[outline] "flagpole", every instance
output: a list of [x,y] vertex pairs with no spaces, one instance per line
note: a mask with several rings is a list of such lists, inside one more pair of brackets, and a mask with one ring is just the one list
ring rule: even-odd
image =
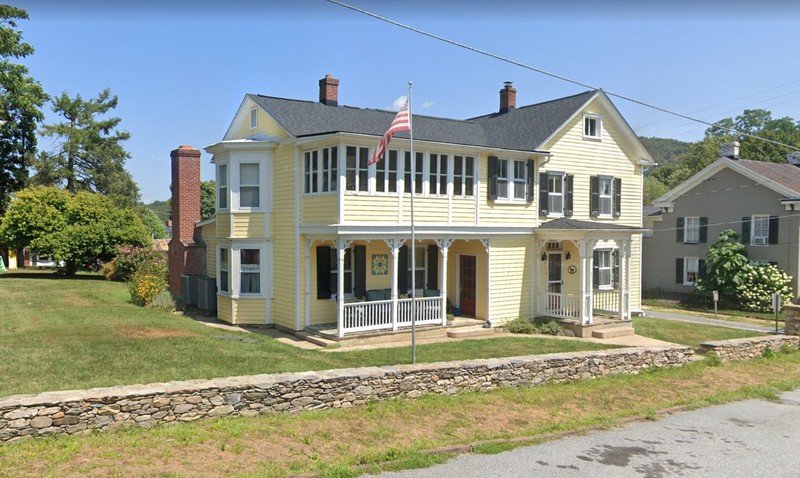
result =
[[412,364],[416,364],[416,303],[416,288],[415,233],[414,210],[415,180],[416,172],[415,168],[416,164],[413,146],[412,104],[412,81],[408,81],[408,115],[410,143],[411,181],[411,204],[411,267],[412,273],[411,284],[412,288],[411,305],[412,348]]

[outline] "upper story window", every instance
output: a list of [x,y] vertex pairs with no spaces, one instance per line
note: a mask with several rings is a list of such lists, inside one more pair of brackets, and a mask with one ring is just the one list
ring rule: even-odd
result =
[[455,155],[453,158],[453,196],[474,196],[474,182],[475,178],[474,171],[474,157]]
[[[415,194],[422,194],[423,190],[424,158],[424,154],[420,152],[415,153],[414,176],[414,188]],[[412,172],[411,155],[410,151],[405,153],[404,170],[404,193],[411,193],[411,174]]]
[[250,111],[250,128],[253,129],[257,127],[258,125],[258,121],[257,108],[253,107]]
[[259,163],[240,163],[239,188],[239,206],[242,208],[260,208],[260,182]]
[[368,168],[369,152],[369,148],[363,147],[348,146],[346,149],[346,190],[351,191],[369,191],[369,172]]
[[752,232],[751,245],[767,245],[769,240],[769,227],[770,217],[766,215],[754,215],[752,218]]
[[539,187],[540,215],[555,217],[564,216],[571,216],[573,207],[573,175],[566,174],[562,172],[541,172],[539,178]]
[[429,154],[429,172],[428,176],[429,194],[434,195],[447,195],[448,173],[448,155],[442,154]]
[[598,115],[592,114],[584,114],[583,119],[583,137],[587,139],[596,139],[598,140],[602,138],[602,117]]
[[304,192],[307,194],[311,194],[333,192],[337,191],[338,183],[338,147],[331,147],[310,151],[305,151],[304,156],[305,175]]
[[532,161],[501,159],[490,155],[489,160],[489,186],[488,188],[489,200],[504,200],[517,202],[524,201],[531,202],[531,186],[528,182],[532,176]]
[[221,164],[217,166],[217,209],[224,210],[228,208],[228,164]]
[[686,244],[690,244],[707,243],[708,217],[678,217],[676,220],[676,241]]
[[376,182],[375,184],[376,192],[382,192],[395,193],[397,192],[398,170],[398,150],[389,150],[388,156],[376,164]]
[[591,176],[590,181],[591,205],[591,215],[597,217],[619,217],[621,212],[621,178],[617,178],[608,176]]
[[762,246],[778,244],[779,230],[779,217],[766,215],[754,215],[742,217],[742,229],[741,240],[746,244],[756,246]]
[[240,283],[241,294],[260,294],[261,290],[260,283],[260,249],[240,249],[240,266],[241,270]]

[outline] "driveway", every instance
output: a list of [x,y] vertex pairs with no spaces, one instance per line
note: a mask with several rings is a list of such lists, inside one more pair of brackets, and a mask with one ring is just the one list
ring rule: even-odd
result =
[[[676,320],[724,327],[766,333],[775,333],[774,321],[772,326],[764,325],[753,325],[736,322],[703,317],[656,311],[649,310],[645,310],[644,316],[670,320]],[[783,328],[779,327],[779,333],[783,333]]]
[[659,478],[685,476],[701,476],[705,478],[728,478],[742,476],[797,476],[798,461],[797,454],[800,442],[800,389],[781,394],[780,401],[749,400],[666,416],[656,421],[639,422],[608,431],[595,432],[534,446],[525,447],[494,455],[462,455],[446,463],[425,469],[380,474],[384,478],[483,477],[512,478],[545,477],[636,477]]

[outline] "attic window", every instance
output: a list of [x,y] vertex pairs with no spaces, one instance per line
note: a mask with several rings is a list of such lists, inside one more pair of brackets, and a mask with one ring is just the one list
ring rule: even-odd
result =
[[257,110],[254,106],[250,111],[250,128],[253,129],[257,127]]
[[590,114],[584,114],[584,128],[583,137],[586,139],[594,139],[598,140],[601,139],[602,123],[602,117],[598,115]]

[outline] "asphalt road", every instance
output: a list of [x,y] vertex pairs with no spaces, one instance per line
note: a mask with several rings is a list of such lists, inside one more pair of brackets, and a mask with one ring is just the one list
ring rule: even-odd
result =
[[633,423],[617,429],[591,433],[493,455],[462,455],[444,464],[425,469],[379,474],[384,478],[475,477],[519,478],[536,477],[645,477],[649,478],[678,477],[728,478],[739,477],[787,477],[800,476],[800,389],[782,394],[780,402],[751,400],[670,415],[655,421]]

